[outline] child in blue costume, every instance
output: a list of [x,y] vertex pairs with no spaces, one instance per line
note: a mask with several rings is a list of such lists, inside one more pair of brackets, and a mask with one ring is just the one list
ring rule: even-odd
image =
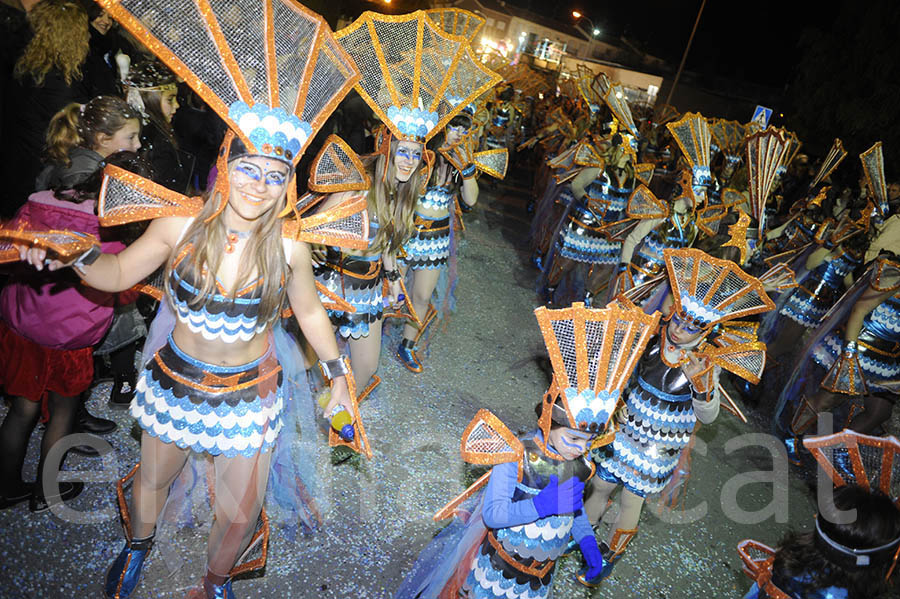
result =
[[[582,506],[584,483],[592,477],[595,469],[584,453],[596,436],[609,433],[608,424],[619,402],[619,393],[660,317],[647,315],[635,308],[592,310],[576,303],[572,308],[551,311],[540,307],[536,312],[554,368],[553,383],[537,409],[539,429],[517,438],[491,413],[482,409],[468,426],[462,440],[463,459],[472,463],[494,465],[489,472],[435,516],[436,520],[455,513],[460,517],[444,530],[424,550],[394,598],[541,599],[551,596],[556,562],[574,538],[587,564],[584,575],[595,578],[603,569],[603,559]],[[614,343],[615,334],[629,329],[635,343]],[[457,508],[487,481],[486,488],[472,498],[463,510]]]

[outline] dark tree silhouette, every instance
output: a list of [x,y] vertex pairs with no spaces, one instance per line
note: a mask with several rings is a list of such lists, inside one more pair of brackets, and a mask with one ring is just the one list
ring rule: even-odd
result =
[[844,0],[839,7],[837,17],[828,30],[809,28],[803,31],[798,41],[802,54],[787,92],[791,108],[784,125],[795,130],[810,152],[820,155],[826,151],[835,137],[840,137],[849,153],[847,160],[858,164],[856,156],[877,141],[882,140],[888,178],[896,179],[900,173],[900,39],[900,3],[886,0],[867,2]]

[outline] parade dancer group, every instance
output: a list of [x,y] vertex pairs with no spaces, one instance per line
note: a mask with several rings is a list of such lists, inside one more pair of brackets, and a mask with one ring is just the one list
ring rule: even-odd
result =
[[[543,306],[534,311],[553,368],[550,389],[521,406],[536,413],[536,429],[517,436],[486,408],[478,412],[462,435],[462,458],[491,469],[434,517],[452,520],[423,550],[395,596],[399,598],[535,598],[551,596],[559,559],[580,553],[577,581],[593,589],[609,577],[635,537],[646,497],[683,492],[684,463],[697,427],[714,421],[722,408],[743,418],[737,398],[762,409],[773,399],[775,428],[797,464],[819,462],[834,479],[840,507],[861,509],[865,516],[846,526],[819,517],[814,534],[787,538],[777,550],[747,540],[740,553],[756,583],[747,597],[871,597],[884,590],[900,551],[895,438],[877,438],[900,389],[900,203],[887,185],[880,142],[860,155],[864,188],[841,187],[836,170],[846,153],[838,140],[813,178],[790,168],[800,146],[792,133],[661,108],[636,120],[621,84],[582,69],[556,88],[526,65],[493,65],[470,47],[484,20],[458,8],[389,16],[369,12],[334,34],[319,16],[292,0],[265,0],[249,11],[174,0],[163,11],[149,0],[101,0],[109,15],[162,62],[136,65],[127,81],[129,102],[106,96],[69,108],[52,123],[59,166],[42,175],[45,185],[0,232],[0,259],[26,262],[2,291],[0,347],[45,367],[41,390],[30,389],[14,367],[0,368],[0,380],[13,405],[1,431],[32,430],[40,410],[51,413],[42,452],[69,431],[77,399],[92,381],[91,350],[112,322],[112,294],[138,287],[161,300],[145,343],[130,410],[142,431],[140,462],[118,486],[126,543],[105,574],[104,594],[123,599],[138,593],[162,512],[191,454],[202,454],[214,489],[206,566],[192,598],[233,598],[233,577],[247,569],[242,560],[267,532],[268,485],[286,486],[304,525],[316,527],[315,507],[292,449],[294,425],[314,411],[304,370],[315,366],[327,382],[319,414],[344,426],[328,428],[328,442],[371,455],[358,404],[376,386],[385,318],[404,319],[395,357],[412,373],[423,372],[422,334],[451,307],[458,219],[478,202],[480,174],[503,178],[511,150],[535,166],[531,247]],[[184,81],[227,126],[203,196],[183,195],[190,183],[172,133],[176,78]],[[308,182],[297,164],[352,87],[378,119],[374,153],[359,157],[339,137],[328,137],[309,165]],[[43,496],[20,480],[25,445],[4,441],[2,507]],[[86,326],[48,335],[40,327],[55,279],[74,299],[61,314]],[[153,179],[135,155],[141,124],[153,131],[151,159],[164,174]],[[813,435],[819,412],[846,413],[847,432]],[[121,243],[98,242],[101,227],[145,222]],[[602,516],[617,500],[616,517],[604,533]],[[77,495],[81,488],[68,486],[56,501]],[[761,392],[765,387],[782,389],[777,401]]]

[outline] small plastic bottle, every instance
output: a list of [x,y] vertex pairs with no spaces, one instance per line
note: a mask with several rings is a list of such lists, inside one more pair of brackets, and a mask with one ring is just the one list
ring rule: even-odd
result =
[[[339,405],[332,410],[331,414],[327,415],[331,426],[344,440],[349,442],[353,440],[355,436],[355,429],[352,423],[352,417],[348,411],[343,406]],[[331,398],[330,391],[326,391],[319,395],[318,400],[319,405],[324,410]]]

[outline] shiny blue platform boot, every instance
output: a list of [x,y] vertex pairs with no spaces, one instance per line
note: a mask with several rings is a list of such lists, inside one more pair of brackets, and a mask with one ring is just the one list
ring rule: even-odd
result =
[[401,363],[410,371],[416,373],[420,373],[423,371],[423,367],[415,352],[415,341],[406,339],[404,338],[399,345],[396,354]]
[[139,583],[143,567],[147,556],[153,544],[154,535],[141,539],[134,539],[127,541],[124,547],[108,570],[104,587],[105,596],[109,599],[127,599],[132,596]]

